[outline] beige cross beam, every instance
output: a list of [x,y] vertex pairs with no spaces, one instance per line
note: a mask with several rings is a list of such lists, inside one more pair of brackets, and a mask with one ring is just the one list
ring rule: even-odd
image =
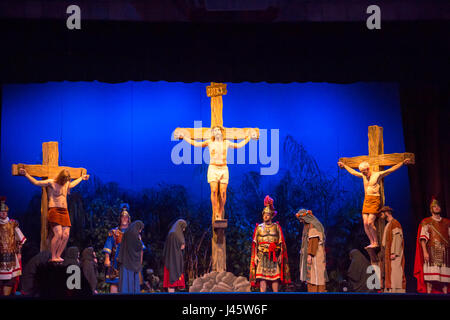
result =
[[[54,178],[63,170],[65,169],[69,170],[71,178],[76,179],[87,173],[87,170],[83,168],[74,168],[62,166],[59,166],[59,157],[58,142],[44,142],[42,145],[42,151],[43,159],[42,164],[37,165],[19,164],[12,164],[12,176],[19,176],[19,169],[24,168],[32,177],[38,177],[43,179]],[[48,249],[47,232],[47,223],[48,201],[47,189],[43,186],[42,190],[41,205],[41,240],[40,247],[41,251]]]

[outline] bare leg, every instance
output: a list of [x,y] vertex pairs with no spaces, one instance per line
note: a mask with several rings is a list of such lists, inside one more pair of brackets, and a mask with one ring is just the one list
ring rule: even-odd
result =
[[443,293],[446,294],[448,293],[448,285],[443,285],[442,290]]
[[61,255],[65,248],[69,238],[70,232],[70,227],[62,227],[62,238],[59,246],[57,250],[57,257],[62,261]]
[[220,205],[219,214],[222,220],[223,218],[224,220],[224,209],[226,200],[227,184],[223,183],[220,183]]
[[369,214],[368,221],[369,232],[370,232],[372,237],[371,240],[371,246],[376,247],[378,246],[378,243],[376,229],[375,225],[376,215],[373,214]]
[[278,280],[276,280],[272,282],[272,288],[273,292],[278,292],[279,287],[279,283]]
[[218,182],[212,182],[210,183],[211,193],[211,201],[212,205],[213,215],[217,218],[219,204],[218,197],[218,189],[219,187]]
[[51,239],[50,246],[51,252],[52,258],[51,256],[51,261],[59,261],[59,257],[57,254],[58,249],[62,240],[62,227],[61,225],[57,225],[52,228],[53,234],[52,241]]
[[265,280],[261,280],[260,283],[260,292],[266,292],[267,288],[267,282]]
[[364,214],[364,213],[362,214],[364,230],[369,240],[370,244],[372,244],[372,240],[370,230],[369,232],[368,219],[368,214]]
[[118,286],[116,285],[111,284],[110,287],[110,293],[118,293]]
[[427,292],[427,293],[431,293],[432,287],[432,283],[430,282],[426,282]]

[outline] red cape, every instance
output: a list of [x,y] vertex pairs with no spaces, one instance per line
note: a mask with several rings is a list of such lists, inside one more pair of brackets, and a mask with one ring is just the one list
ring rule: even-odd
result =
[[427,293],[426,286],[424,279],[424,269],[423,271],[424,261],[422,248],[420,242],[420,236],[422,227],[422,223],[420,223],[418,230],[418,232],[416,242],[416,249],[414,267],[414,276],[417,280],[417,292],[422,293]]

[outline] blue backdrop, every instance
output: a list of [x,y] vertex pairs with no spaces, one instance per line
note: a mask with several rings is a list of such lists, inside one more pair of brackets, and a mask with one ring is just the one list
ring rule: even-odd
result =
[[[103,182],[116,181],[122,188],[136,190],[154,186],[160,182],[189,186],[190,196],[202,201],[209,201],[209,187],[206,180],[206,172],[199,174],[197,164],[174,164],[171,159],[171,151],[179,142],[170,140],[175,127],[194,127],[194,120],[203,120],[203,126],[210,126],[210,101],[206,96],[205,83],[190,83],[144,82],[112,84],[93,82],[69,82],[7,85],[3,85],[0,168],[0,194],[7,196],[12,216],[17,215],[24,211],[32,194],[40,191],[23,178],[11,176],[11,163],[38,164],[42,162],[41,143],[47,141],[59,141],[60,165],[88,168],[88,173],[97,175]],[[402,125],[397,85],[393,83],[362,83],[346,84],[308,83],[275,84],[259,83],[230,83],[224,101],[224,125],[228,127],[257,127],[261,129],[279,129],[280,163],[278,174],[266,177],[265,182],[269,184],[275,181],[283,170],[283,160],[282,143],[287,135],[293,136],[316,160],[320,168],[328,174],[336,175],[338,171],[336,163],[339,157],[363,155],[368,153],[367,126],[376,124],[384,127],[385,153],[404,152]],[[386,178],[386,202],[401,212],[400,221],[408,219],[410,210],[410,200],[407,170],[403,169]],[[260,172],[261,167],[269,167],[260,163],[248,164],[248,154],[246,164],[230,164],[230,186],[239,184],[243,174],[251,170]],[[358,181],[357,189],[362,191],[362,182]],[[250,146],[245,146],[247,155]],[[269,150],[273,141],[269,141]]]

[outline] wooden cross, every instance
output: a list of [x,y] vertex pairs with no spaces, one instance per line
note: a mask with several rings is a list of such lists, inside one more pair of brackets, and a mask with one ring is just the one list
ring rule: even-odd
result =
[[[42,154],[43,158],[42,165],[12,164],[12,176],[19,176],[19,169],[23,168],[32,176],[42,178],[42,179],[55,178],[62,170],[67,169],[70,173],[71,178],[76,179],[87,173],[87,170],[83,168],[75,168],[60,166],[58,165],[59,157],[58,142],[44,142],[42,145]],[[47,227],[48,196],[46,186],[42,188],[41,205],[41,234],[40,251],[47,250],[49,246],[47,239],[48,234]]]
[[[216,126],[222,126],[226,132],[223,139],[234,140],[242,140],[247,137],[251,129],[255,130],[257,134],[257,139],[259,139],[259,128],[224,128],[223,125],[223,103],[222,96],[227,94],[226,84],[211,82],[211,85],[206,87],[207,96],[211,98],[211,126],[208,128],[176,128],[174,134],[177,135],[177,131],[188,131],[191,139],[196,140],[206,140],[211,138],[212,128]],[[211,259],[212,267],[212,271],[226,271],[226,245],[225,230],[227,226],[227,219],[216,220],[214,214],[212,214],[213,237],[212,238],[212,254]]]
[[[415,164],[415,155],[412,153],[400,153],[384,154],[383,128],[376,125],[368,126],[368,142],[369,156],[359,156],[348,158],[340,158],[339,161],[354,169],[358,167],[360,163],[364,161],[368,162],[371,168],[371,171],[379,171],[384,170],[384,166],[393,166],[406,159],[411,159],[411,164]],[[382,206],[385,202],[384,187],[384,181],[380,181],[380,193],[382,200]]]
[[[384,170],[384,166],[393,166],[406,159],[411,159],[411,164],[415,164],[415,155],[412,153],[400,153],[384,154],[383,128],[376,125],[368,126],[368,142],[369,156],[359,156],[348,158],[340,158],[339,161],[354,169],[358,167],[360,163],[364,161],[368,162],[372,171],[379,171]],[[371,263],[377,265],[381,268],[380,262],[382,253],[379,249],[367,248],[370,257]],[[384,223],[383,219],[377,219],[375,223],[376,225],[378,240],[380,244],[384,230]],[[380,183],[381,206],[383,206],[385,202],[384,185],[384,178]]]

